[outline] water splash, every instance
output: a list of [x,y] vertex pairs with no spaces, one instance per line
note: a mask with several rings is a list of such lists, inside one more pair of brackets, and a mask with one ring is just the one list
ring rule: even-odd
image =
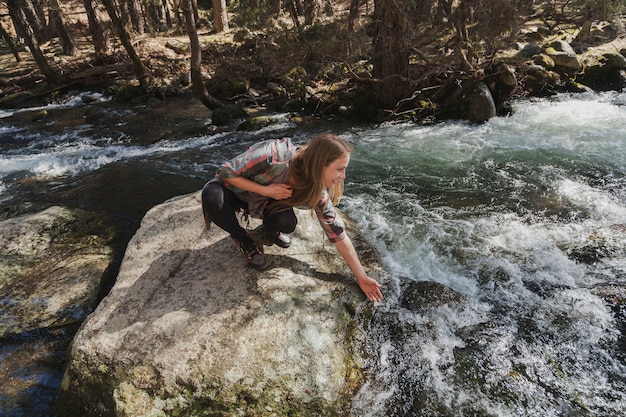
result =
[[[399,291],[374,313],[370,328],[371,373],[352,405],[356,416],[447,416],[480,415],[507,416],[618,415],[626,406],[626,381],[620,377],[626,370],[620,344],[624,315],[614,310],[604,289],[614,284],[618,295],[626,282],[626,203],[624,199],[626,172],[626,108],[615,105],[616,95],[597,96],[559,96],[556,101],[521,101],[513,118],[498,118],[478,127],[460,123],[444,123],[424,128],[398,123],[349,135],[356,147],[343,207],[376,245],[395,282],[387,285],[387,292]],[[412,293],[423,291],[428,282],[439,284],[417,303],[405,301]],[[439,305],[449,290],[463,297]]]

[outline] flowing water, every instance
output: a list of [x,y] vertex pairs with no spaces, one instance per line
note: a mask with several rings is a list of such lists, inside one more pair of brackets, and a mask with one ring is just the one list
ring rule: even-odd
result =
[[[375,126],[348,126],[328,121],[302,129],[286,121],[261,131],[211,133],[139,147],[125,135],[90,130],[83,126],[43,137],[31,130],[0,122],[0,206],[6,215],[70,200],[83,207],[117,213],[118,225],[125,224],[129,238],[146,208],[175,195],[197,190],[221,162],[262,138],[289,136],[302,143],[319,131],[330,130],[348,139],[355,146],[341,208],[354,219],[380,254],[388,273],[385,284],[386,301],[376,307],[366,330],[369,355],[367,383],[354,396],[353,416],[621,416],[626,408],[626,194],[626,94],[609,93],[600,95],[563,95],[556,98],[517,102],[513,117],[493,119],[482,125],[448,122],[425,126],[399,123]],[[439,285],[428,297],[441,299],[425,307],[404,302],[404,292],[417,282]],[[103,180],[118,193],[99,193]],[[144,178],[132,188],[127,183]]]

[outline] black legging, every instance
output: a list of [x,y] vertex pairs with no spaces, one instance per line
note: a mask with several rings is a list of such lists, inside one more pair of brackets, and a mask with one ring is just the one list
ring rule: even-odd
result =
[[[247,210],[247,203],[239,199],[233,191],[225,187],[221,181],[215,180],[211,180],[203,187],[202,194],[202,206],[205,223],[211,222],[227,232],[236,239],[242,241],[247,238],[246,230],[240,225],[235,213],[240,210]],[[293,232],[297,224],[297,219],[293,209],[270,214],[266,209],[263,214],[263,223],[274,231],[286,233],[288,234]]]

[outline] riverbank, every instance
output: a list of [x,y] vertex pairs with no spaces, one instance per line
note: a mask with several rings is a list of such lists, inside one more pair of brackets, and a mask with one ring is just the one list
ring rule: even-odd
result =
[[[431,39],[419,44],[418,53],[411,59],[407,97],[392,108],[382,108],[372,91],[377,81],[371,77],[371,38],[367,33],[367,17],[362,17],[351,32],[346,29],[343,15],[339,13],[297,32],[287,17],[261,30],[233,27],[229,32],[215,33],[208,27],[199,28],[203,76],[208,92],[221,102],[240,107],[250,116],[269,111],[287,112],[298,117],[341,117],[349,120],[375,122],[397,119],[406,119],[418,122],[446,119],[465,119],[480,122],[496,115],[505,115],[510,112],[512,100],[528,97],[545,97],[561,92],[621,90],[626,84],[623,72],[626,64],[623,54],[626,44],[622,29],[623,23],[594,22],[584,37],[575,24],[550,20],[542,15],[529,20],[508,40],[508,44],[492,56],[483,56],[470,68],[463,67],[441,39]],[[17,63],[7,49],[0,50],[0,66],[4,73],[0,80],[0,106],[16,108],[44,104],[69,91],[98,91],[125,103],[148,103],[150,99],[166,100],[173,97],[191,95],[189,37],[173,32],[163,32],[138,37],[135,42],[137,51],[153,77],[154,88],[148,93],[139,88],[132,68],[120,45],[114,45],[114,53],[104,62],[95,62],[88,41],[78,42],[78,54],[72,57],[60,55],[59,45],[51,42],[42,46],[46,56],[67,78],[63,85],[48,85],[28,54],[22,53],[23,62]],[[479,116],[472,115],[472,97],[466,98],[478,84],[488,101],[478,101]],[[234,120],[214,117],[214,124],[226,125]]]

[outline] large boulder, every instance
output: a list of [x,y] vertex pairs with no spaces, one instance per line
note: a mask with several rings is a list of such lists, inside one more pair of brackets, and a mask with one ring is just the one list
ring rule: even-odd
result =
[[63,373],[62,369],[68,346],[81,322],[93,309],[98,300],[102,284],[113,261],[113,249],[107,245],[113,236],[101,223],[100,217],[90,212],[58,206],[54,206],[40,212],[7,219],[0,222],[0,337],[2,341],[2,369],[0,373],[0,385],[3,391],[0,397],[0,415],[52,415],[51,408]]
[[[265,247],[272,267],[262,272],[249,269],[228,235],[215,226],[206,231],[202,218],[199,192],[171,200],[150,210],[129,244],[115,285],[93,314],[86,320],[74,340],[60,394],[59,411],[60,416],[169,416],[216,415],[281,416],[346,415],[353,392],[363,383],[364,339],[357,322],[358,313],[372,311],[333,245],[327,243],[316,220],[306,212],[298,212],[299,224],[290,248]],[[366,269],[373,273],[380,272],[376,258],[355,233],[351,233]],[[260,223],[251,219],[251,228]]]
[[626,57],[618,53],[607,53],[602,56],[597,63],[588,67],[576,80],[590,87],[597,91],[621,91],[626,85],[626,78],[623,73],[626,68]]
[[0,288],[2,292],[2,320],[0,324],[0,339],[46,328],[57,327],[79,322],[89,313],[97,297],[104,274],[112,259],[112,249],[105,244],[110,237],[85,233],[96,219],[90,213],[57,206],[53,206],[41,212],[0,221]]

